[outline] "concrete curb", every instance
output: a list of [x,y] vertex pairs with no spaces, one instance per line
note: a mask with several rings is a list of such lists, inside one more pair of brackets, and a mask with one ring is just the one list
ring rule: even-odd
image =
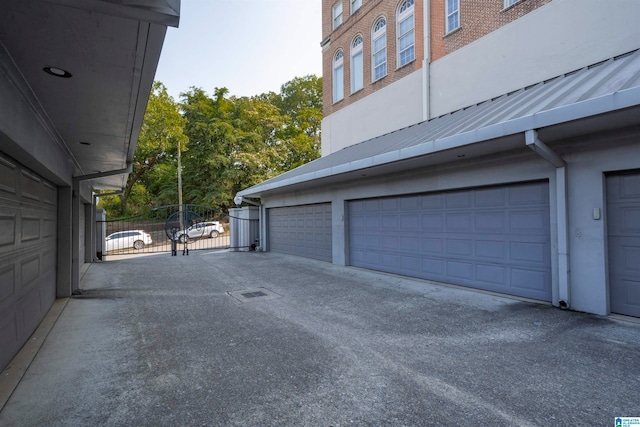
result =
[[2,410],[27,371],[40,350],[50,332],[62,313],[70,298],[61,298],[54,301],[53,305],[29,340],[16,355],[4,370],[0,376],[0,412]]

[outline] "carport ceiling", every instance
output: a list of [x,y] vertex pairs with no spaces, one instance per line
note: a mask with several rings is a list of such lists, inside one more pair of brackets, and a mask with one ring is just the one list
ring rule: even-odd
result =
[[[39,119],[68,154],[76,176],[123,169],[132,161],[144,112],[159,59],[167,25],[178,26],[180,0],[3,0],[0,13],[0,52],[9,57],[15,68],[11,76],[16,86],[30,102]],[[93,188],[123,188],[128,175],[117,175],[91,180]],[[46,66],[68,71],[71,75],[67,78],[45,73]]]

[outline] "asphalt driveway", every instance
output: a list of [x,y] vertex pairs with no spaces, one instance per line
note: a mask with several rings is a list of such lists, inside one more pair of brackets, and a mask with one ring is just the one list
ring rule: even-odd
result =
[[640,416],[640,324],[561,310],[547,306],[451,287],[271,253],[212,251],[192,251],[189,256],[158,255],[92,264],[82,278],[83,295],[69,299],[32,363],[0,414],[0,426],[110,425],[217,426],[427,426],[435,425],[496,426],[602,426],[613,425],[617,416]]

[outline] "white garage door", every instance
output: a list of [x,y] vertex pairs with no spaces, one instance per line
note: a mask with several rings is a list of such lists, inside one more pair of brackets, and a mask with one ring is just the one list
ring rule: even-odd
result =
[[331,204],[327,203],[316,204],[268,209],[269,227],[269,247],[271,251],[301,256],[331,262],[332,258],[332,237]]
[[640,172],[627,174],[607,176],[607,210],[609,283],[610,293],[610,312],[640,317]]
[[361,267],[547,301],[551,301],[551,284],[549,198],[547,181],[523,184],[354,201],[349,202],[349,243],[350,265]]
[[57,192],[55,187],[8,157],[0,154],[0,369],[6,365],[28,339],[52,305],[56,294],[56,210]]

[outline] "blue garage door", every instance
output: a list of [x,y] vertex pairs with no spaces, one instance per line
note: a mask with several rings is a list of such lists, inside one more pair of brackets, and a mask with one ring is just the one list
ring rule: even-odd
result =
[[306,257],[331,262],[332,260],[332,236],[331,203],[326,203],[287,207],[273,208],[268,209],[269,237],[269,247],[271,251]]
[[371,269],[547,301],[551,301],[551,283],[549,197],[547,181],[521,184],[404,196],[349,201],[349,252],[351,265]]
[[640,172],[627,174],[607,176],[607,209],[609,282],[610,294],[610,312],[640,317]]

